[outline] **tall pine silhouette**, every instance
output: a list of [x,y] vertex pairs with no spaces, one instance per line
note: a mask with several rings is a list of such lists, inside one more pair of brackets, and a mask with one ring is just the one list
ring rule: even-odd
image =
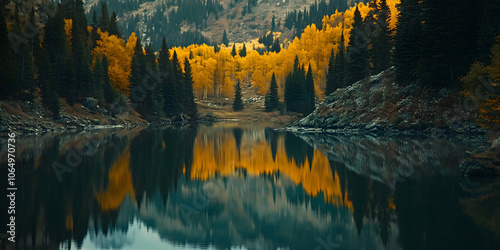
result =
[[191,119],[196,119],[197,117],[197,107],[194,98],[193,85],[193,81],[191,73],[191,67],[188,59],[186,58],[184,62],[184,92],[182,98],[184,100],[183,104],[186,115]]
[[345,40],[342,32],[339,45],[339,51],[335,57],[332,49],[331,56],[329,61],[328,70],[326,84],[325,94],[328,95],[335,91],[339,88],[345,87],[346,83],[345,76],[346,67],[345,50]]
[[175,81],[175,77],[170,59],[170,56],[165,37],[162,41],[162,46],[159,52],[158,65],[160,73],[160,77],[162,82],[162,91],[164,103],[163,108],[164,112],[167,116],[171,117],[179,115],[182,111],[182,107],[178,100],[178,91],[176,87]]
[[265,110],[268,112],[273,111],[278,108],[279,104],[278,88],[276,78],[274,72],[273,73],[269,90],[265,97]]
[[303,115],[307,115],[314,111],[315,107],[315,88],[313,76],[312,71],[311,64],[309,64],[307,72],[305,81],[304,110]]
[[244,106],[242,101],[242,97],[240,81],[239,79],[235,85],[235,95],[233,105],[233,110],[235,111],[239,111],[243,110]]
[[390,10],[387,4],[386,0],[380,0],[378,7],[376,24],[377,28],[372,41],[372,61],[373,67],[372,74],[377,74],[389,68],[391,61],[391,50],[392,46],[391,37],[391,32],[389,27],[390,17]]
[[350,32],[350,38],[349,45],[347,49],[347,59],[346,76],[346,80],[347,84],[352,84],[369,76],[370,65],[369,61],[368,44],[368,37],[365,31],[363,20],[360,12],[357,6],[354,13],[354,20],[353,27]]
[[398,7],[399,13],[398,17],[397,32],[395,38],[394,62],[396,69],[396,80],[401,83],[403,83],[416,80],[416,69],[420,56],[420,46],[422,25],[421,22],[421,4],[419,4],[419,0],[402,0]]

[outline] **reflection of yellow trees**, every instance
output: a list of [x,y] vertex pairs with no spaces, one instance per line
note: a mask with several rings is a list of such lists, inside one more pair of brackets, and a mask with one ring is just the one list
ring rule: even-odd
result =
[[297,163],[293,158],[289,159],[286,154],[284,138],[280,136],[277,141],[276,159],[273,158],[271,145],[264,140],[260,140],[243,135],[239,154],[234,136],[232,132],[221,133],[214,136],[208,136],[203,132],[196,138],[193,151],[193,161],[191,171],[191,178],[205,180],[213,176],[217,173],[223,176],[227,176],[232,173],[237,169],[245,169],[248,174],[259,175],[265,173],[277,173],[284,174],[291,178],[297,185],[301,184],[307,193],[315,198],[322,191],[326,201],[336,205],[344,205],[351,208],[353,204],[348,199],[346,191],[343,197],[337,172],[332,172],[328,158],[318,150],[314,150],[312,162],[310,165],[311,159],[306,158],[305,163]]
[[65,224],[65,225],[66,230],[73,230],[74,223],[73,221],[73,217],[72,213],[68,213],[66,217]]
[[129,194],[135,200],[135,194],[134,189],[132,183],[132,178],[129,167],[130,163],[130,151],[128,147],[127,147],[110,169],[109,174],[109,182],[107,190],[95,194],[96,199],[102,210],[102,211],[117,210],[124,199]]

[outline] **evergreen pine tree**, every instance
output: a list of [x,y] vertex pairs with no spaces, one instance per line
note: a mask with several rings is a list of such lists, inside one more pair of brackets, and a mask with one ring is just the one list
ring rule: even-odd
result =
[[370,65],[369,61],[368,44],[367,34],[365,33],[363,21],[361,14],[357,6],[354,13],[354,21],[353,26],[350,32],[350,38],[349,45],[347,49],[347,59],[346,76],[346,80],[347,84],[352,84],[369,76]]
[[280,43],[279,38],[276,38],[273,43],[271,51],[274,52],[279,53],[281,51],[281,47]]
[[92,32],[90,33],[91,41],[91,50],[93,50],[97,45],[97,40],[101,39],[100,38],[100,36],[97,32],[98,28],[99,28],[99,24],[97,20],[97,15],[95,9],[94,10],[92,14],[92,24],[91,22]]
[[163,108],[164,112],[167,116],[172,117],[180,114],[182,109],[181,105],[178,101],[178,92],[176,88],[175,81],[175,77],[170,59],[168,47],[164,37],[162,41],[162,46],[159,52],[158,65],[162,82],[162,91],[164,103]]
[[88,38],[87,33],[88,35],[87,29],[83,30],[75,24],[77,23],[74,22],[72,36],[73,40],[72,45],[72,56],[74,68],[75,76],[76,76],[75,83],[76,87],[74,95],[70,97],[77,101],[81,100],[88,95],[89,84],[90,80],[89,75],[90,77],[90,52],[87,45]]
[[405,83],[416,80],[416,73],[417,63],[420,57],[420,49],[421,33],[422,27],[420,13],[421,15],[421,4],[419,4],[419,0],[403,0],[398,6],[399,14],[398,16],[397,31],[395,38],[394,62],[396,70],[396,80],[400,83]]
[[184,112],[185,110],[187,117],[188,115],[190,119],[196,119],[197,115],[197,107],[194,98],[193,82],[191,72],[191,67],[188,59],[185,59],[184,66],[185,73],[184,76],[184,92],[183,96],[184,104]]
[[328,69],[326,81],[325,95],[329,95],[334,92],[338,89],[346,86],[346,82],[345,78],[346,70],[345,45],[345,40],[342,32],[338,46],[338,52],[336,56],[334,54],[334,50],[331,51],[331,55],[329,60]]
[[373,67],[372,74],[377,74],[389,68],[390,67],[391,57],[390,58],[392,45],[391,44],[391,32],[389,27],[390,17],[390,10],[387,4],[386,0],[380,0],[380,4],[378,12],[376,24],[378,28],[376,29],[377,31],[372,41],[372,61]]
[[87,92],[88,96],[94,97],[98,102],[101,106],[104,102],[103,85],[103,67],[102,62],[99,56],[96,56],[95,63],[94,67],[92,71],[92,79],[91,83]]
[[233,57],[237,55],[236,46],[235,48],[235,43],[233,43],[233,46],[231,52],[231,56],[233,56]]
[[100,23],[100,27],[103,32],[105,31],[109,31],[110,27],[110,19],[106,1],[103,1],[101,5],[101,12]]
[[421,39],[422,43],[421,56],[419,59],[417,71],[418,77],[424,84],[443,86],[448,85],[453,77],[452,76],[449,63],[450,58],[447,52],[451,42],[449,40],[451,31],[447,30],[450,28],[446,26],[442,17],[446,12],[446,10],[449,6],[447,1],[427,0],[422,3],[423,7],[422,17],[424,22],[422,29]]
[[4,10],[2,7],[0,10],[0,62],[0,97],[5,98],[14,95],[19,87],[18,80],[18,76],[16,63],[13,49],[11,45],[8,37],[8,33],[7,26],[5,20],[4,14]]
[[229,43],[229,40],[227,36],[226,30],[225,29],[222,37],[222,44],[223,44],[227,47]]
[[272,18],[271,27],[271,31],[274,31],[275,29],[275,15],[273,15]]
[[[365,18],[364,19],[364,33],[367,37],[367,38],[369,45],[369,56],[373,66],[374,62],[375,64],[376,56],[376,48],[377,46],[376,41],[376,37],[378,34],[380,27],[377,18],[379,15],[379,10],[380,12],[377,2],[377,0],[371,0],[369,4],[370,9]],[[371,71],[373,71],[373,68],[371,68]]]
[[177,102],[180,104],[181,108],[180,112],[186,112],[184,109],[184,96],[185,92],[184,85],[184,74],[183,74],[179,59],[178,58],[175,49],[172,58],[172,69],[174,77],[175,84],[175,88],[177,93]]
[[68,48],[67,63],[66,67],[73,67],[66,69],[66,81],[61,87],[68,90],[65,96],[64,96],[69,104],[72,104],[76,101],[82,101],[84,97],[89,96],[89,91],[91,88],[92,83],[90,67],[90,52],[88,44],[88,38],[87,21],[82,0],[76,0],[72,1],[65,1],[58,7],[58,11],[63,18],[72,18],[71,36],[71,40],[69,44],[67,44]]
[[42,48],[37,58],[38,79],[39,81],[41,91],[42,103],[44,107],[51,111],[54,117],[59,117],[60,107],[59,96],[54,90],[54,84],[56,83],[56,79],[50,61],[49,54],[46,48]]
[[490,23],[488,15],[484,14],[482,19],[480,29],[477,40],[478,55],[477,60],[485,64],[489,64],[491,60],[490,53],[491,53],[491,49],[495,44],[495,34],[493,28]]
[[[422,2],[422,10],[421,56],[419,59],[417,70],[418,78],[424,83],[438,88],[445,87],[458,87],[458,78],[468,73],[470,66],[477,57],[477,35],[480,29],[479,25],[481,17],[479,6],[476,1],[432,0],[427,0]],[[451,12],[449,6],[453,6]]]
[[164,101],[162,96],[161,85],[161,81],[158,75],[156,64],[156,58],[152,43],[151,42],[145,48],[146,56],[145,54],[146,64],[146,76],[144,80],[144,86],[147,92],[147,96],[144,102],[145,109],[144,115],[150,119],[154,119],[159,118],[163,109],[163,105]]
[[17,65],[19,65],[19,86],[22,92],[21,98],[26,100],[33,101],[34,97],[34,93],[36,86],[36,80],[34,77],[34,71],[33,58],[31,53],[30,48],[27,43],[22,43],[18,46],[20,47]]
[[119,98],[119,94],[117,90],[111,85],[111,83],[109,75],[109,63],[107,58],[104,54],[103,56],[102,63],[102,82],[104,98],[105,103],[109,103],[109,104],[113,103]]
[[314,111],[315,107],[315,88],[314,81],[312,73],[311,64],[309,64],[308,70],[306,74],[305,85],[305,89],[304,94],[305,92],[304,101],[304,110],[303,115],[307,115]]
[[244,109],[244,106],[242,101],[242,97],[241,90],[240,82],[239,79],[235,86],[235,96],[233,104],[233,110],[236,111],[240,111]]
[[115,12],[113,12],[110,19],[109,26],[109,34],[111,35],[115,35],[120,38],[121,37],[121,33],[119,27],[118,29],[117,21],[117,17]]
[[304,73],[302,69],[299,65],[299,60],[297,55],[294,61],[294,65],[293,70],[287,77],[285,83],[285,99],[287,111],[296,112],[302,112],[304,111],[303,107],[304,103],[304,89],[305,83]]
[[137,38],[136,45],[134,49],[134,53],[131,64],[130,89],[131,89],[130,98],[132,106],[135,110],[141,114],[145,113],[145,108],[143,103],[147,97],[147,92],[143,84],[143,80],[146,75],[146,68],[145,66],[146,62],[146,58],[143,52],[142,44],[140,38]]
[[269,90],[265,98],[265,108],[266,112],[270,112],[273,111],[278,108],[279,104],[278,88],[276,78],[274,72],[273,73]]
[[346,87],[346,83],[345,76],[346,69],[345,48],[345,42],[343,33],[342,32],[339,46],[339,50],[335,59],[333,68],[334,86],[338,86],[332,91],[334,91],[338,88]]
[[245,57],[247,54],[246,50],[246,46],[244,42],[242,49],[239,51],[240,58],[241,57]]
[[[137,38],[136,44],[134,48],[134,53],[132,58],[131,67],[131,77],[130,75],[131,90],[136,87],[140,86],[142,78],[144,74],[142,71],[144,63],[144,57],[142,44],[140,38]],[[131,98],[134,99],[134,94],[135,93],[131,92]]]
[[66,99],[71,106],[74,100],[75,84],[75,73],[71,56],[68,50],[68,45],[65,30],[65,26],[63,9],[59,4],[55,16],[49,18],[45,27],[43,46],[47,50],[53,70],[55,81],[52,86],[52,90],[58,93],[60,97],[66,98]]
[[337,86],[336,85],[336,80],[334,76],[334,69],[335,71],[334,65],[335,61],[335,57],[333,49],[331,51],[330,59],[329,57],[328,69],[326,79],[325,95],[327,96],[334,92],[339,87]]

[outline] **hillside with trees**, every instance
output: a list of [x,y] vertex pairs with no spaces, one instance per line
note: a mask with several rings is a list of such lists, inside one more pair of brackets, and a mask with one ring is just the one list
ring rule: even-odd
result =
[[[83,0],[67,0],[60,3],[42,2],[32,6],[30,14],[19,14],[21,10],[30,8],[15,1],[3,1],[1,31],[2,61],[7,63],[2,66],[2,99],[32,100],[41,96],[43,105],[56,117],[60,115],[61,100],[71,106],[91,98],[112,115],[134,110],[144,119],[151,121],[162,119],[198,119],[197,102],[218,98],[233,99],[249,88],[255,92],[251,95],[261,101],[263,109],[306,115],[315,110],[317,104],[327,95],[395,66],[396,81],[400,84],[415,84],[420,87],[453,92],[471,96],[483,81],[479,79],[491,79],[490,89],[479,89],[488,92],[488,97],[477,100],[482,116],[491,119],[495,118],[497,94],[495,81],[499,81],[495,38],[500,34],[499,19],[495,13],[500,7],[496,1],[484,0],[473,3],[451,0],[437,2],[432,0],[420,1],[374,0],[366,4],[361,2],[341,12],[337,8],[333,14],[324,16],[319,28],[317,18],[328,4],[323,1],[311,5],[309,11],[301,12],[300,24],[312,22],[305,27],[294,27],[304,31],[291,41],[279,41],[279,32],[274,32],[280,25],[271,25],[271,30],[259,39],[268,49],[260,50],[251,42],[233,43],[230,38],[230,32],[221,32],[221,42],[211,45],[194,43],[187,46],[170,46],[170,39],[175,36],[160,28],[154,32],[162,34],[159,42],[149,36],[139,35],[120,26],[120,15],[110,9],[115,8],[125,11],[157,2],[120,1],[114,5],[99,2],[86,13]],[[195,2],[205,17],[211,17],[224,8],[218,8],[222,2]],[[204,21],[189,14],[179,14],[178,23],[191,23],[202,27]],[[186,2],[164,1],[165,8],[175,6],[173,13],[183,13]],[[30,23],[43,26],[43,30],[26,39]],[[261,3],[252,1],[246,5],[258,7]],[[160,18],[152,23],[164,23]],[[240,94],[236,85],[239,81]]]

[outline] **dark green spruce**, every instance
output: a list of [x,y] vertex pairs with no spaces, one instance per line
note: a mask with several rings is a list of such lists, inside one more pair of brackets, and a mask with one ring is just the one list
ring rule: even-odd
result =
[[275,110],[278,109],[279,103],[278,88],[276,78],[274,72],[273,73],[270,85],[270,87],[265,97],[265,108],[266,112],[270,112]]
[[184,64],[184,92],[182,98],[184,100],[183,104],[185,113],[189,118],[193,120],[197,118],[197,107],[194,99],[193,85],[193,81],[191,73],[191,67],[188,59],[185,59]]
[[350,38],[349,45],[347,49],[347,58],[346,77],[346,81],[348,85],[352,84],[369,76],[370,66],[369,60],[368,45],[368,37],[366,33],[365,26],[358,7],[357,6],[354,15],[354,20],[353,27],[350,32]]
[[235,89],[235,95],[233,105],[233,110],[236,111],[240,111],[244,109],[244,105],[243,105],[241,89],[240,81],[238,80],[234,87]]

